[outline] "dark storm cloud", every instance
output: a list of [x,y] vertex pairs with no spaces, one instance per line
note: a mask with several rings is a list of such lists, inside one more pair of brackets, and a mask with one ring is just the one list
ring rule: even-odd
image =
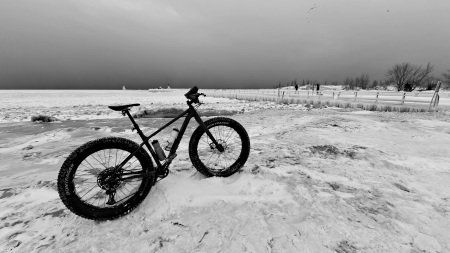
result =
[[83,0],[8,0],[3,2],[0,11],[0,88],[120,88],[125,85],[130,88],[149,88],[170,83],[174,86],[188,86],[195,84],[204,87],[223,87],[252,86],[271,87],[281,81],[285,82],[294,79],[341,80],[346,77],[367,73],[373,78],[382,79],[386,69],[398,62],[410,61],[420,65],[430,61],[440,70],[449,68],[447,60],[450,53],[446,48],[450,39],[450,35],[445,33],[450,5],[447,1],[435,1],[432,5],[422,1],[361,1],[339,0],[307,1],[175,1],[136,1],[114,0],[93,1]]

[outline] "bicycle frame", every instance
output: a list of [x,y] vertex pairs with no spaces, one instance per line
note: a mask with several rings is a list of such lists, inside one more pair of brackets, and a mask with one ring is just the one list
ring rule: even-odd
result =
[[[176,117],[154,132],[148,136],[145,135],[139,127],[131,115],[128,109],[121,112],[128,116],[133,125],[133,129],[135,129],[143,141],[135,151],[126,157],[124,161],[114,168],[114,173],[118,172],[144,145],[146,146],[153,158],[157,166],[156,173],[155,171],[146,173],[132,172],[123,173],[121,174],[130,177],[122,178],[120,179],[125,180],[136,178],[151,176],[163,169],[164,165],[171,162],[175,158],[177,149],[187,127],[191,119],[191,118],[195,118],[197,122],[203,129],[219,151],[223,152],[223,147],[216,140],[204,123],[199,115],[195,109],[192,105],[193,101],[187,101],[189,108]],[[167,157],[162,165],[153,147],[149,144],[149,140],[163,130],[172,124],[183,116],[187,116],[186,117],[181,127],[178,135],[175,140]]]

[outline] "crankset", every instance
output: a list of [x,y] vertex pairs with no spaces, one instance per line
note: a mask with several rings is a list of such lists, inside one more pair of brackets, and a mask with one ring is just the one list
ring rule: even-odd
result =
[[156,181],[159,181],[164,178],[167,177],[170,171],[169,172],[169,167],[172,161],[177,155],[178,154],[173,154],[166,158],[166,159],[165,163],[158,168],[158,178],[160,179]]

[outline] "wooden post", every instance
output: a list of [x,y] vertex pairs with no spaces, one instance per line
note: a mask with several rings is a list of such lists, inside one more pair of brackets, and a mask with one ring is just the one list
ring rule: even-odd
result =
[[279,98],[280,92],[278,88],[278,90],[276,102],[277,104],[279,102]]
[[431,108],[432,103],[434,107],[438,105],[439,99],[439,93],[438,95],[440,88],[441,84],[441,80],[440,82],[439,80],[436,86],[435,91],[432,98],[430,102],[429,111]]
[[434,105],[434,107],[438,106],[439,100],[439,96],[440,98],[439,94],[436,94]]
[[378,103],[379,92],[377,92],[376,95],[376,99],[375,103]]
[[405,93],[404,91],[401,104],[404,104],[406,95],[406,91]]

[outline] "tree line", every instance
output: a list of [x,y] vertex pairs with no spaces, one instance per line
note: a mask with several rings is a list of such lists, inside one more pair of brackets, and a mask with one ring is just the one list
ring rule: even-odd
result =
[[[343,88],[348,90],[369,89],[387,89],[388,86],[394,86],[399,91],[405,91],[409,92],[417,89],[420,90],[434,90],[438,81],[441,80],[445,86],[450,87],[450,69],[443,73],[438,77],[431,75],[435,67],[429,63],[425,66],[413,64],[409,62],[404,62],[399,64],[396,64],[387,70],[385,74],[386,80],[370,80],[369,75],[364,73],[356,77],[348,77],[342,81]],[[317,80],[313,80],[307,79],[298,84],[296,79],[283,84],[280,81],[277,87],[292,86],[298,85],[299,86],[303,86],[313,84],[318,84]],[[333,81],[328,85],[339,85],[338,81]],[[327,86],[327,81],[322,84]]]

